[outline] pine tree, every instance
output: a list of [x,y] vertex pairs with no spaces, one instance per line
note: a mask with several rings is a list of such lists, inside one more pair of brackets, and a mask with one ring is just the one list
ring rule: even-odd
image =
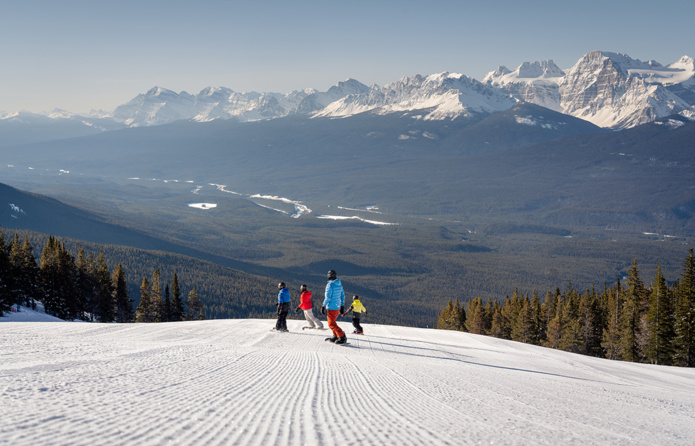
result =
[[565,351],[576,353],[581,353],[583,349],[584,341],[582,334],[582,328],[581,321],[579,317],[579,296],[577,292],[571,288],[570,284],[567,297],[563,301],[561,307],[562,314],[561,319],[563,323],[561,327],[561,336],[559,348]]
[[154,313],[152,308],[151,291],[150,285],[146,277],[144,277],[140,289],[140,293],[141,295],[139,304],[136,310],[136,322],[154,322]]
[[458,315],[452,302],[450,298],[447,305],[440,313],[438,319],[436,328],[442,330],[458,330]]
[[480,297],[471,300],[468,304],[466,327],[467,331],[471,333],[484,335],[488,333],[491,324],[490,317],[487,310]]
[[637,266],[637,260],[634,259],[630,270],[625,297],[620,319],[620,336],[619,359],[626,361],[635,362],[640,361],[640,351],[638,339],[640,334],[640,319],[642,315],[641,311],[642,303],[646,294],[643,283],[639,277],[639,272]]
[[6,312],[10,311],[13,304],[13,297],[10,290],[11,270],[11,265],[4,236],[1,230],[0,233],[0,317]]
[[512,340],[525,343],[530,343],[533,337],[533,316],[530,299],[529,299],[527,294],[521,302],[521,308],[516,318],[516,320],[512,328],[512,332],[511,334]]
[[132,301],[129,297],[125,273],[121,263],[119,263],[116,268],[112,276],[113,301],[115,302],[116,310],[115,321],[121,323],[132,322],[134,318],[134,313]]
[[165,322],[169,322],[171,319],[171,315],[172,311],[171,310],[170,289],[168,283],[165,286],[164,298],[163,302],[162,321]]
[[543,339],[544,330],[543,329],[543,324],[542,305],[535,289],[532,294],[531,305],[531,330],[529,342],[535,345],[540,345]]
[[461,331],[466,331],[466,325],[467,315],[464,306],[460,304],[459,300],[457,297],[455,304],[455,306],[458,312],[458,327],[457,329]]
[[676,292],[676,303],[674,327],[675,331],[674,346],[674,358],[677,365],[689,367],[695,367],[695,259],[692,247],[689,251],[689,256],[685,259],[682,274]]
[[506,333],[510,332],[508,328],[508,322],[505,317],[502,311],[502,305],[497,301],[495,301],[493,307],[491,320],[491,324],[490,335],[499,338],[505,338]]
[[36,306],[35,299],[39,296],[38,281],[38,273],[39,271],[36,259],[34,253],[34,248],[27,237],[25,236],[22,246],[22,279],[25,304],[35,310]]
[[184,318],[184,305],[181,299],[181,293],[177,273],[175,272],[172,279],[171,288],[172,297],[171,302],[171,321],[182,321]]
[[203,306],[195,290],[191,290],[188,296],[186,316],[186,320],[190,321],[197,320],[204,320]]
[[154,322],[162,322],[164,319],[164,306],[161,285],[160,270],[156,268],[152,276],[151,289],[151,294],[152,310],[154,314]]
[[603,319],[598,296],[592,286],[592,291],[585,292],[580,301],[579,311],[581,320],[582,334],[584,345],[581,353],[593,356],[603,356],[603,350],[601,346],[603,327]]
[[116,304],[114,300],[114,296],[111,278],[111,274],[106,263],[105,257],[101,248],[97,259],[95,280],[96,286],[96,307],[97,319],[101,322],[114,322],[116,315]]
[[545,335],[546,341],[541,345],[551,348],[559,349],[562,341],[562,336],[564,329],[564,322],[562,317],[563,313],[562,309],[561,300],[558,300],[558,304],[556,306],[556,311],[554,317],[549,322],[547,326],[546,337]]
[[616,360],[621,356],[620,351],[620,324],[622,304],[620,278],[618,277],[615,290],[608,290],[605,294],[605,304],[606,308],[605,325],[602,331],[602,339],[601,346],[605,352],[605,358]]
[[665,279],[662,274],[660,262],[657,267],[656,276],[652,285],[649,297],[649,309],[646,317],[648,333],[648,340],[644,354],[646,360],[652,363],[657,364],[670,365],[673,357],[672,347],[674,337],[671,299],[669,290],[667,288]]

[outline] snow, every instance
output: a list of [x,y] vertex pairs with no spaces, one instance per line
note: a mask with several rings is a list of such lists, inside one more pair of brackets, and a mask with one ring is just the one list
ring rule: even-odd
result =
[[206,210],[207,210],[218,207],[216,203],[191,203],[187,206],[194,208]]
[[[290,333],[270,333],[273,320],[213,320],[207,321],[149,324],[117,324],[8,322],[0,325],[0,391],[2,395],[0,441],[15,446],[45,444],[96,445],[222,444],[291,445],[347,444],[373,445],[470,444],[595,444],[690,445],[695,435],[695,370],[610,361],[466,333],[364,324],[366,336],[348,336],[350,345],[340,347],[323,341],[329,331],[300,331],[303,321],[289,320]],[[340,321],[342,328],[350,333],[348,322]]]
[[400,225],[397,223],[391,223],[372,220],[364,219],[360,217],[356,216],[348,216],[326,215],[320,215],[316,217],[320,219],[343,220],[355,220],[375,225],[382,225],[387,226]]

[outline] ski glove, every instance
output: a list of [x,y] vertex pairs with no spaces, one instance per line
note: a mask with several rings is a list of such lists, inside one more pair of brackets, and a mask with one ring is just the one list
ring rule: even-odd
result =
[[321,312],[324,316],[326,314],[326,310],[325,306],[322,306],[321,308]]
[[341,315],[344,315],[344,306],[342,306],[341,305],[340,310]]
[[295,310],[296,313],[299,313],[300,309],[298,306]]

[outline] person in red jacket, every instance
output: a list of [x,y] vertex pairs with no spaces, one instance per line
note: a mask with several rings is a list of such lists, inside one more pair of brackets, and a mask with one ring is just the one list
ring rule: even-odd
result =
[[323,324],[314,316],[312,306],[312,295],[310,291],[308,291],[307,285],[303,284],[300,289],[301,290],[300,305],[294,311],[298,313],[300,309],[304,311],[305,318],[309,325],[302,328],[304,329],[323,329]]

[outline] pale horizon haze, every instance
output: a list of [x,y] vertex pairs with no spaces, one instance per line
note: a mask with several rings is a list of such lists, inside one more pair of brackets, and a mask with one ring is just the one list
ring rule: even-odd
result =
[[194,94],[209,86],[223,86],[239,92],[253,91],[286,93],[311,87],[323,91],[350,77],[368,85],[384,85],[404,77],[449,71],[479,79],[502,64],[513,70],[522,63],[552,59],[563,70],[571,67],[585,53],[596,50],[619,52],[644,61],[652,59],[666,66],[685,55],[695,57],[691,21],[695,14],[695,1],[675,0],[662,5],[640,0],[561,2],[540,0],[525,2],[510,1],[482,2],[433,0],[428,2],[400,1],[265,1],[249,2],[198,0],[53,1],[28,0],[4,3],[0,23],[0,111],[9,113],[17,111],[47,112],[57,108],[80,114],[99,109],[109,111],[155,86]]

